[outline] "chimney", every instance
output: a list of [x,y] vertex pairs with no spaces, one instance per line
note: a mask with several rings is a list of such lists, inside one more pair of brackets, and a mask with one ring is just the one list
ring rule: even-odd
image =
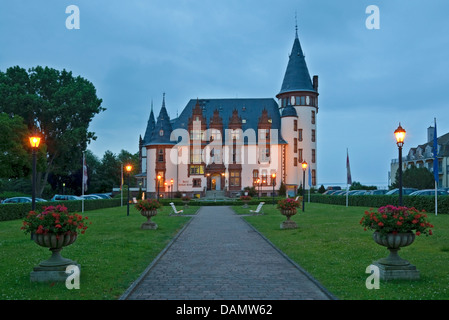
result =
[[427,130],[427,142],[432,142],[434,138],[434,127],[430,126]]
[[313,86],[314,90],[318,92],[318,75],[314,75],[313,78]]

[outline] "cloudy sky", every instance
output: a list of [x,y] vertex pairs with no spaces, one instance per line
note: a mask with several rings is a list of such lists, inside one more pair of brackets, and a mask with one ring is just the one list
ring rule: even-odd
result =
[[[176,118],[191,98],[274,98],[280,89],[295,35],[295,12],[297,16],[299,36],[311,76],[318,75],[320,96],[317,133],[318,185],[344,184],[346,180],[346,152],[348,148],[353,180],[364,184],[386,186],[391,159],[396,158],[398,153],[393,134],[400,121],[407,132],[405,152],[411,147],[427,142],[426,130],[437,118],[438,136],[449,132],[449,2],[445,0],[314,0],[215,0],[129,1],[105,0],[20,0],[0,2],[0,71],[16,65],[27,68],[39,65],[68,70],[93,82],[107,111],[96,116],[89,127],[99,138],[88,146],[100,159],[107,149],[118,154],[122,149],[137,153],[139,136],[144,134],[152,100],[157,116],[164,91],[169,115]],[[80,29],[66,29],[66,7],[76,5],[80,11]],[[380,29],[367,29],[365,21],[371,15],[366,13],[368,5],[377,5],[380,13]]]

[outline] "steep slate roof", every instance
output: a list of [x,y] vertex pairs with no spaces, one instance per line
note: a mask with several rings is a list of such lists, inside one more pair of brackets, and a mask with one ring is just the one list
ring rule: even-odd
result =
[[[165,106],[165,94],[164,96],[162,106],[150,140],[147,144],[146,142],[145,145],[157,145],[172,144],[176,143],[170,140],[170,136],[172,131],[172,127],[168,113]],[[163,136],[160,135],[161,130],[163,130]]]
[[145,145],[151,142],[151,138],[155,128],[156,124],[156,123],[153,111],[153,103],[151,106],[151,110],[150,115],[148,120],[147,125],[146,131],[143,140],[143,145]]
[[282,85],[281,90],[278,95],[286,92],[297,91],[311,91],[315,92],[305,60],[305,57],[303,53],[297,32],[292,49]]
[[[449,156],[449,133],[447,133],[437,138],[437,143],[440,147],[440,151],[438,154],[438,156],[442,157],[442,156],[446,157]],[[433,141],[431,141],[424,144],[418,145],[418,147],[414,148],[415,150],[420,147],[423,149],[421,150],[425,150],[426,147],[429,146],[433,148]]]
[[191,99],[177,119],[174,119],[173,124],[173,129],[181,128],[188,130],[189,119],[192,115],[192,111],[198,100],[202,107],[203,115],[207,120],[207,127],[209,128],[210,119],[212,118],[215,110],[218,110],[223,122],[223,129],[226,130],[228,126],[233,110],[237,109],[239,117],[246,123],[242,123],[242,129],[245,133],[246,130],[251,128],[255,130],[257,140],[258,137],[257,132],[259,120],[263,109],[267,109],[268,117],[272,119],[271,128],[278,130],[278,143],[285,144],[285,140],[282,138],[280,129],[281,127],[281,120],[278,105],[274,99],[270,98],[260,98],[258,99]]

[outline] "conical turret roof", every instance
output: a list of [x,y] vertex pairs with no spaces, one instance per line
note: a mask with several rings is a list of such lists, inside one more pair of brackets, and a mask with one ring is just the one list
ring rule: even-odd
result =
[[286,92],[297,91],[311,91],[315,92],[307,66],[305,59],[297,33],[293,45],[286,71],[284,77],[282,85],[281,90],[278,95]]

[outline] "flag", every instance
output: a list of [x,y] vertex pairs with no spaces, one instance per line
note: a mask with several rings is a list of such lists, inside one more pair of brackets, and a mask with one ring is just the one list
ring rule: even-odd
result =
[[85,190],[86,192],[87,190],[87,183],[88,179],[87,166],[85,156],[83,152],[83,195]]
[[351,175],[349,159],[348,150],[347,153],[347,159],[346,163],[347,173],[347,184],[350,185],[352,184],[352,180]]
[[435,120],[434,132],[433,147],[433,164],[434,178],[437,185],[439,181],[438,166],[438,148],[437,137],[436,118]]

